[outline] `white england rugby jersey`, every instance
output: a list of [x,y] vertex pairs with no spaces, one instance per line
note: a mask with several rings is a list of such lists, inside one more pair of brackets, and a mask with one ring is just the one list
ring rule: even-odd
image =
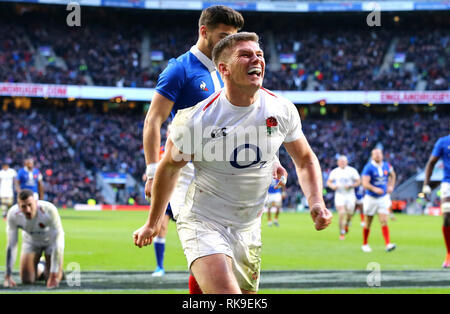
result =
[[223,90],[215,93],[195,106],[178,112],[171,125],[170,137],[176,147],[184,153],[194,155],[195,179],[195,189],[192,196],[194,205],[189,210],[224,224],[239,227],[250,226],[260,218],[268,188],[272,180],[272,163],[279,148],[283,142],[292,142],[302,136],[300,117],[293,103],[262,88],[258,93],[258,99],[248,107],[235,106],[228,101]]
[[345,196],[354,196],[355,194],[354,188],[350,188],[346,189],[345,187],[348,186],[353,185],[356,181],[360,179],[360,175],[356,169],[350,166],[347,166],[344,168],[337,167],[330,172],[329,178],[337,187],[336,193]]

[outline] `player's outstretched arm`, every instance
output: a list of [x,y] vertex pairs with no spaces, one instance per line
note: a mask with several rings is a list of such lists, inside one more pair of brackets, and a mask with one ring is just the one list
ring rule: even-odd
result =
[[15,287],[16,284],[12,277],[12,272],[15,262],[17,254],[18,230],[18,228],[13,224],[12,220],[11,215],[8,215],[7,222],[7,235],[8,239],[7,240],[6,261],[6,265],[5,278],[3,286],[7,288]]
[[391,171],[389,173],[387,187],[387,193],[389,194],[393,192],[395,186],[396,178],[396,174],[394,170],[392,168]]
[[166,144],[166,152],[157,169],[155,175],[152,190],[152,203],[148,219],[144,226],[134,232],[133,236],[135,245],[139,247],[150,245],[153,239],[159,232],[164,215],[172,193],[176,185],[180,171],[187,163],[191,159],[190,155],[185,155],[177,149],[169,138]]
[[439,159],[440,158],[432,155],[429,159],[426,165],[425,172],[425,178],[424,180],[422,192],[426,194],[430,194],[431,193],[431,189],[429,185],[431,176],[434,168],[436,164]]
[[65,234],[62,225],[60,216],[56,207],[52,206],[49,211],[49,214],[51,218],[51,224],[53,231],[52,238],[55,244],[55,248],[52,253],[51,256],[50,271],[49,278],[47,282],[47,288],[54,288],[58,287],[62,276],[62,269],[64,254],[64,250],[65,242],[64,238]]
[[172,109],[174,102],[159,94],[160,93],[155,93],[145,119],[143,130],[143,145],[145,157],[145,161],[147,166],[146,173],[145,196],[150,198],[154,176],[156,170],[156,166],[159,160],[159,153],[161,138],[160,131],[161,133],[161,126],[168,117]]
[[307,199],[309,205],[312,218],[315,224],[316,230],[324,230],[331,222],[332,218],[332,214],[326,207],[323,198],[323,185],[321,168],[317,158],[303,134],[297,140],[283,144],[293,160],[299,180],[299,183]]

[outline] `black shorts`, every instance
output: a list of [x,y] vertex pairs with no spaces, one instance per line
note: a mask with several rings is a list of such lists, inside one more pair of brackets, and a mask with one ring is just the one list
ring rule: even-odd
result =
[[174,218],[173,214],[170,204],[170,202],[166,210],[165,215],[168,215],[172,221],[176,222],[175,218]]

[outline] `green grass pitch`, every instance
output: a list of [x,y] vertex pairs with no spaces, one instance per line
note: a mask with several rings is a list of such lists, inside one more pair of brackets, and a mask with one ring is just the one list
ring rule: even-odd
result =
[[[373,253],[365,253],[361,251],[362,234],[359,216],[355,216],[347,238],[341,242],[338,238],[337,214],[330,228],[323,231],[315,231],[311,218],[308,213],[281,213],[280,218],[280,227],[267,227],[266,217],[263,217],[262,232],[263,245],[262,254],[262,270],[366,270],[368,263],[377,262],[382,270],[439,270],[445,256],[445,249],[441,231],[442,217],[396,215],[397,220],[389,222],[392,242],[396,243],[398,248],[389,254],[384,251],[384,244],[379,223],[376,219],[373,224],[369,240]],[[153,246],[140,249],[134,246],[132,238],[133,231],[142,226],[147,217],[147,212],[78,212],[71,210],[60,210],[65,234],[65,244],[64,265],[74,262],[78,263],[83,271],[97,270],[106,271],[122,270],[139,271],[153,271],[156,265]],[[187,266],[176,231],[175,224],[171,221],[166,241],[165,271],[187,271]],[[364,289],[314,289],[312,290],[261,290],[262,293],[366,293]],[[378,289],[389,291],[381,293],[421,293],[443,291],[438,288],[428,289],[414,288],[416,289]],[[6,249],[6,232],[0,232],[0,243],[4,244],[0,252],[0,270],[4,272],[4,265]],[[0,229],[5,231],[5,221],[0,221]],[[18,257],[14,270],[18,270]],[[174,290],[174,294],[187,292]]]

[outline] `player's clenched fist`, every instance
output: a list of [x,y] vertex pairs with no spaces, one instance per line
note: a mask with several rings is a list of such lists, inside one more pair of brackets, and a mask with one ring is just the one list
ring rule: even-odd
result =
[[315,228],[319,231],[325,229],[330,223],[331,225],[332,216],[331,212],[321,204],[316,204],[314,205],[313,205],[310,212],[313,220],[315,224]]
[[135,245],[141,248],[144,246],[150,245],[151,244],[154,237],[158,234],[155,229],[149,227],[149,226],[145,225],[144,226],[137,230],[133,233],[133,237]]

